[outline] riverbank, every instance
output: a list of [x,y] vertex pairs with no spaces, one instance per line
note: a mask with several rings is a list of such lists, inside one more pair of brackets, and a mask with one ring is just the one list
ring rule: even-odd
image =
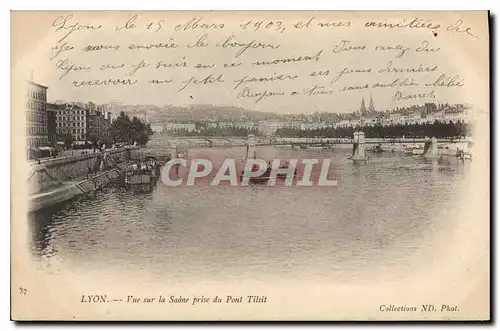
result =
[[[117,179],[120,175],[120,171],[116,168],[100,172],[87,178],[81,178],[71,181],[63,182],[59,185],[38,193],[31,194],[28,198],[29,212],[33,212],[38,210],[45,209],[76,197],[80,195],[92,193],[107,185],[112,181]],[[119,166],[127,166],[123,164]]]

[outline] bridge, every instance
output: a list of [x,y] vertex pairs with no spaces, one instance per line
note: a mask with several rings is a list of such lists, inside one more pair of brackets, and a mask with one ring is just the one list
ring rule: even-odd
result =
[[[339,144],[353,144],[353,138],[275,138],[271,139],[257,139],[256,145],[264,146],[267,145],[314,145],[325,146]],[[426,139],[425,136],[421,138],[365,138],[365,144],[408,144],[425,143]],[[448,139],[438,139],[438,143],[442,143],[457,142],[456,140]]]

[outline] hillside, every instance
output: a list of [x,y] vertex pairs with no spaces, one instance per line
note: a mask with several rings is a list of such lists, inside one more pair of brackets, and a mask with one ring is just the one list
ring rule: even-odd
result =
[[114,105],[112,110],[114,114],[118,115],[122,111],[126,113],[130,116],[135,116],[143,118],[147,115],[147,120],[152,123],[157,122],[175,121],[179,122],[186,121],[213,120],[211,121],[252,120],[263,120],[279,118],[279,115],[275,113],[254,111],[236,107],[211,105],[191,105],[187,107],[182,107],[167,105],[162,106],[148,105]]

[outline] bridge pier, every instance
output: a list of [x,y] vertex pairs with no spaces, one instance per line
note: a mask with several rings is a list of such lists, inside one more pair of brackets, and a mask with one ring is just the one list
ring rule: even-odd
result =
[[432,137],[431,139],[427,139],[425,142],[424,147],[423,157],[431,159],[436,159],[440,157],[438,153],[437,141],[436,137]]
[[249,134],[247,137],[246,148],[246,159],[255,159],[256,157],[256,146],[255,137],[253,134]]
[[175,159],[179,158],[178,157],[177,145],[174,143],[173,142],[171,150],[170,157],[172,160]]
[[365,147],[365,136],[364,132],[360,131],[356,131],[355,133],[354,131],[353,142],[353,153],[351,159],[352,160],[356,163],[357,162],[366,162],[367,159]]

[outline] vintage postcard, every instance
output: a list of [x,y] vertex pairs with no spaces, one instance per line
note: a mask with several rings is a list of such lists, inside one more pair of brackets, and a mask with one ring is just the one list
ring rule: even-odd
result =
[[12,37],[12,140],[11,299],[13,320],[288,321],[292,320],[331,321],[460,320],[490,320],[490,150],[489,12],[485,11],[253,11],[178,12],[166,11],[13,11],[11,15]]

